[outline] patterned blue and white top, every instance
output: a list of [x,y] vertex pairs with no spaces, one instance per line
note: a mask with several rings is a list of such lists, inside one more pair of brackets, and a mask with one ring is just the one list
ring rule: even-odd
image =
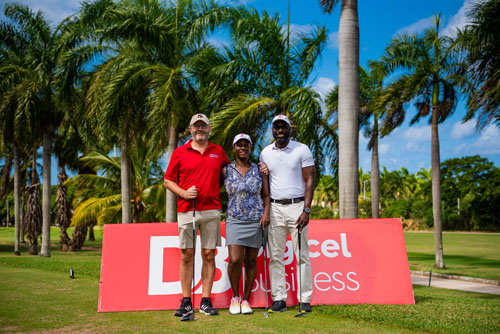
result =
[[243,177],[237,169],[236,170],[235,162],[232,163],[226,166],[226,174],[224,182],[225,188],[229,198],[226,216],[241,220],[259,220],[263,213],[263,202],[261,197],[262,179],[260,173],[260,167],[252,162],[250,168]]

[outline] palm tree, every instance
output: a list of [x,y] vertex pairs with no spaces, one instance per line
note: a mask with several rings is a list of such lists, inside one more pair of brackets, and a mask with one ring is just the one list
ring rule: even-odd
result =
[[[85,140],[82,138],[92,138],[83,132],[88,132],[87,128],[86,119],[81,111],[71,110],[72,106],[67,106],[71,111],[66,112],[63,120],[58,129],[54,147],[54,152],[57,159],[58,165],[60,171],[58,175],[58,186],[56,198],[57,207],[56,222],[60,229],[60,243],[62,251],[70,251],[81,248],[75,246],[75,242],[70,239],[67,233],[67,229],[70,225],[71,221],[71,210],[69,201],[67,197],[68,191],[66,183],[67,178],[66,167],[71,170],[80,172],[84,167],[82,162],[78,158],[78,154],[85,154],[96,145],[90,140]],[[77,91],[75,91],[75,97],[66,101],[77,104],[83,102]],[[87,233],[76,229],[73,235],[78,237],[81,232],[84,238]],[[105,150],[105,145],[100,146]]]
[[17,91],[20,95],[18,107],[28,113],[32,130],[33,138],[42,137],[43,153],[43,198],[42,209],[43,219],[41,256],[50,257],[50,227],[51,219],[50,215],[51,189],[50,184],[52,137],[59,120],[59,115],[56,105],[56,93],[54,85],[54,78],[57,73],[57,63],[60,52],[60,40],[62,28],[65,22],[55,29],[51,27],[50,23],[46,20],[41,12],[34,13],[27,6],[17,3],[7,3],[5,7],[5,14],[13,23],[11,33],[15,34],[14,40],[26,41],[23,53],[23,60],[15,67],[10,68],[8,75],[10,80],[3,80],[6,85],[5,91],[12,92]]
[[417,122],[423,117],[430,115],[431,131],[432,135],[431,144],[432,190],[435,239],[435,267],[444,268],[442,237],[440,171],[440,158],[438,124],[444,121],[454,110],[456,105],[458,82],[455,69],[460,65],[450,51],[451,42],[449,38],[439,36],[440,17],[438,14],[434,27],[425,31],[422,36],[418,37],[414,35],[403,34],[394,39],[387,47],[382,60],[387,70],[392,73],[404,69],[404,73],[399,73],[387,89],[383,97],[384,102],[398,101],[399,107],[393,108],[388,116],[389,120],[398,119],[396,123],[404,120],[405,109],[402,102],[409,102],[414,99],[418,100],[415,104],[417,113],[410,124]]
[[[12,192],[11,181],[11,174],[13,159],[13,155],[9,147],[4,146],[6,145],[0,145],[0,158],[3,160],[4,164],[1,170],[0,195],[0,200],[5,200],[6,204],[6,226],[9,227],[10,217],[10,213],[9,196]],[[19,246],[17,242],[15,245],[15,254],[18,255],[18,248]]]
[[[168,140],[167,163],[169,162],[173,152],[177,147],[179,139],[179,129],[185,129],[191,115],[202,111],[200,97],[198,93],[200,88],[191,77],[193,73],[190,69],[197,58],[203,57],[206,46],[202,44],[203,38],[207,32],[227,21],[231,12],[227,7],[218,5],[212,2],[209,6],[204,3],[190,0],[177,0],[174,5],[158,11],[157,15],[165,18],[168,25],[163,32],[163,38],[165,42],[162,49],[158,50],[157,38],[151,37],[150,53],[156,56],[151,59],[149,68],[153,90],[150,102],[152,122],[157,133],[157,124],[161,124],[168,128]],[[166,222],[177,222],[176,207],[176,195],[166,189]]]
[[465,91],[468,97],[467,106],[469,111],[464,120],[468,120],[478,113],[477,120],[478,127],[482,127],[492,120],[500,127],[500,73],[498,70],[500,67],[500,36],[497,29],[500,25],[500,1],[496,0],[488,0],[475,2],[468,15],[473,22],[457,33],[456,42],[460,49],[465,52],[465,58],[467,63],[462,74],[469,74],[469,81],[464,81]]
[[[123,223],[131,222],[130,191],[129,146],[134,134],[149,130],[160,150],[168,140],[169,156],[177,146],[179,129],[184,129],[191,115],[198,110],[198,99],[196,95],[196,88],[186,72],[190,59],[198,55],[200,42],[205,32],[215,27],[219,14],[224,13],[224,7],[213,6],[209,7],[203,3],[196,3],[191,0],[177,1],[175,6],[165,6],[157,0],[141,1],[124,1],[116,3],[106,0],[84,7],[83,13],[90,13],[84,20],[92,22],[100,27],[99,33],[110,46],[116,46],[103,64],[98,67],[87,95],[89,116],[102,134],[108,134],[115,124],[119,124],[121,132],[117,134],[121,141],[122,171],[122,188]],[[168,221],[176,221],[175,197],[169,196]],[[132,128],[139,124],[142,128]],[[145,122],[136,122],[137,118]]]
[[[25,30],[17,29],[15,25],[3,21],[0,25],[0,94],[2,103],[0,105],[0,126],[2,135],[0,139],[4,147],[9,147],[13,150],[14,174],[14,205],[15,227],[15,254],[20,255],[19,246],[20,242],[21,222],[21,188],[20,161],[24,150],[31,145],[34,145],[33,126],[26,126],[34,123],[33,116],[34,110],[33,106],[38,100],[29,92],[33,84],[26,68],[26,55],[30,42],[30,34]],[[8,4],[6,8],[12,17],[15,10]],[[31,248],[31,253],[37,254],[36,246]]]
[[[364,136],[369,138],[368,149],[372,151],[370,186],[371,188],[371,204],[372,218],[379,218],[379,213],[380,175],[378,146],[379,136],[387,135],[392,129],[389,124],[381,131],[379,128],[379,123],[384,117],[387,106],[381,105],[379,101],[383,88],[383,81],[385,77],[385,73],[383,68],[379,62],[370,61],[370,72],[367,72],[364,68],[360,67],[360,105],[359,122],[360,128],[364,129]],[[335,114],[338,119],[339,98],[339,86],[335,86],[326,98],[327,112],[327,118]],[[333,123],[338,127],[338,120]]]
[[[75,196],[75,211],[72,221],[72,226],[80,226],[96,220],[99,225],[107,223],[115,223],[119,220],[122,213],[121,198],[120,174],[121,164],[117,158],[111,157],[101,151],[95,151],[81,158],[85,165],[96,171],[100,171],[103,175],[91,174],[80,174],[72,177],[65,183],[77,186],[79,190]],[[165,193],[162,186],[163,172],[156,162],[158,157],[154,152],[154,148],[148,147],[149,137],[141,136],[140,141],[136,141],[131,152],[132,168],[132,188],[133,222],[138,223],[145,221],[155,221],[164,215]]]
[[330,210],[334,211],[334,206],[338,201],[338,182],[335,177],[328,175],[322,175],[319,180],[318,184],[315,188],[313,200],[316,205],[324,206],[325,203],[330,209]]
[[[0,97],[5,104],[0,105],[0,126],[2,134],[0,141],[0,147],[7,149],[11,148],[11,152],[4,158],[5,162],[2,175],[2,180],[0,194],[0,198],[2,198],[6,195],[6,191],[9,187],[10,174],[13,161],[14,167],[14,208],[15,230],[15,240],[14,255],[20,255],[20,225],[21,227],[20,214],[21,209],[20,204],[21,191],[20,193],[20,156],[21,154],[18,141],[19,121],[16,122],[15,112],[17,103],[15,97],[10,101],[8,101],[9,96],[4,96],[0,93]],[[0,73],[2,73],[2,69],[0,69]]]
[[[359,74],[359,33],[357,0],[342,0],[339,28],[339,107],[338,111],[339,127],[339,182],[340,218],[357,218],[358,210],[358,175],[359,155],[358,151],[359,131],[358,122],[360,89]],[[340,0],[320,0],[324,13],[330,13]]]
[[[211,136],[228,151],[232,145],[232,137],[243,130],[254,138],[260,138],[257,145],[267,145],[266,136],[272,117],[277,114],[287,114],[292,121],[293,136],[310,147],[316,162],[320,167],[329,161],[324,157],[332,157],[335,163],[335,135],[323,118],[319,101],[319,96],[312,88],[305,85],[326,42],[326,32],[324,28],[318,28],[307,34],[289,36],[283,33],[284,29],[278,15],[270,16],[265,10],[261,15],[255,10],[241,10],[231,29],[235,47],[225,49],[224,54],[220,54],[211,49],[207,51],[202,63],[196,68],[203,73],[199,74],[201,86],[207,87],[202,93],[207,95],[206,101],[214,101],[211,106],[214,111],[211,116],[212,126]],[[208,64],[209,70],[203,70]]]
[[25,221],[24,232],[28,237],[28,254],[33,255],[38,254],[37,246],[38,244],[38,237],[42,231],[42,208],[40,204],[40,188],[39,177],[37,171],[36,156],[36,148],[33,149],[31,172],[31,185],[26,187],[26,191],[28,195],[27,207],[25,215]]

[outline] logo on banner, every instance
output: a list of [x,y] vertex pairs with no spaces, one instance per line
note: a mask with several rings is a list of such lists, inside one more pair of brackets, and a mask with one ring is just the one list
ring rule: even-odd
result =
[[[397,219],[357,219],[353,220],[311,220],[308,233],[309,256],[311,263],[311,283],[313,290],[312,305],[325,304],[415,304],[401,221]],[[141,224],[109,224],[104,226],[98,312],[177,309],[179,297],[182,293],[179,271],[182,253],[179,247],[178,230],[176,224],[145,223]],[[228,262],[228,248],[217,247],[215,257],[216,270],[213,287],[213,303],[216,308],[226,308],[233,296],[227,274]],[[283,255],[288,306],[298,303],[297,268],[295,256],[298,252],[288,238]],[[266,283],[264,279],[264,265],[269,265],[268,258],[265,264],[262,247],[257,257],[257,276],[252,288],[252,306],[265,307],[266,287],[270,289],[269,270]],[[199,297],[202,292],[201,270],[202,264],[201,242],[198,237],[194,274],[195,292]],[[224,223],[221,221],[221,232],[224,239]]]
[[[173,248],[178,249],[179,240],[178,236],[152,236],[150,239],[150,259],[149,274],[148,295],[168,295],[181,294],[182,292],[180,281],[164,282],[164,265],[168,265],[168,259],[164,259],[165,249]],[[218,247],[215,258],[216,268],[223,273],[218,280],[214,280],[212,289],[212,293],[221,293],[227,291],[230,287],[230,283],[226,274],[227,270],[227,262],[224,260],[228,258],[227,247]],[[201,293],[201,275],[202,261],[201,254],[197,251],[195,262],[195,286],[197,286],[195,293]],[[196,249],[201,249],[201,245],[200,238],[197,238],[197,242]],[[171,269],[178,270],[178,267]],[[224,242],[224,237],[221,242]]]
[[[150,239],[150,253],[148,295],[173,295],[182,293],[181,284],[180,280],[174,281],[164,281],[164,266],[168,264],[168,259],[164,259],[165,249],[178,249],[178,245],[179,241],[178,236],[152,236]],[[313,278],[313,282],[316,288],[320,291],[327,291],[331,289],[338,291],[342,291],[346,288],[353,291],[359,290],[359,284],[354,278],[357,274],[354,272],[348,272],[343,280],[343,274],[340,272],[335,272],[331,275],[325,272],[317,272]],[[308,241],[310,252],[310,258],[316,258],[322,256],[329,258],[334,258],[340,255],[350,259],[352,256],[348,249],[346,233],[340,233],[340,244],[335,240],[330,239],[320,242],[316,240],[312,239]],[[226,247],[218,247],[215,259],[217,269],[221,271],[222,275],[215,280],[213,284],[212,293],[224,293],[230,289],[230,283],[226,274],[228,254]],[[200,253],[197,251],[195,263],[195,286],[197,287],[195,293],[201,293],[201,277],[202,259]],[[293,247],[292,240],[287,240],[284,258],[284,266],[292,265],[294,258]],[[287,291],[291,289],[295,292],[295,279],[293,271],[291,277],[292,286],[286,283]],[[253,290],[254,291],[263,286],[258,277],[255,282],[256,286]],[[197,240],[197,249],[201,249],[201,243],[199,237]],[[258,257],[262,254],[262,249],[259,249]],[[226,240],[222,237],[222,242]]]

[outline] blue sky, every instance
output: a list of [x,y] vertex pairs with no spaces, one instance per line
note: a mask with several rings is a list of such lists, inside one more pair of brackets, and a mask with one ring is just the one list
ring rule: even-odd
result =
[[[411,1],[389,0],[382,1],[358,0],[360,35],[360,64],[365,67],[369,60],[375,60],[382,55],[387,43],[403,31],[419,33],[433,25],[433,16],[441,12],[441,33],[452,37],[456,27],[461,27],[467,22],[466,11],[475,0],[427,0]],[[324,96],[338,83],[338,29],[340,13],[340,4],[331,15],[322,14],[318,0],[291,0],[290,19],[292,30],[308,30],[314,25],[325,25],[328,31],[329,41],[310,83]],[[451,158],[479,154],[494,162],[496,166],[500,166],[500,129],[491,124],[479,132],[475,130],[475,120],[462,124],[462,119],[465,114],[464,102],[461,102],[452,116],[439,127],[441,150],[441,161]],[[421,168],[430,168],[430,142],[431,134],[430,127],[426,119],[410,127],[408,123],[411,115],[401,127],[380,141],[380,167],[385,166],[390,170],[406,167],[410,172],[415,173]],[[20,0],[35,10],[43,10],[53,22],[57,23],[63,18],[77,10],[80,1],[74,0]],[[241,0],[237,2],[259,9],[280,13],[282,22],[286,23],[288,0]],[[370,170],[371,153],[366,149],[367,141],[360,133],[359,165],[366,172]],[[220,36],[212,36],[211,40],[214,44],[227,42]],[[0,0],[0,7],[2,11],[6,0]],[[54,184],[57,179],[53,177]]]
[[[358,0],[358,9],[360,32],[360,66],[367,66],[369,60],[375,60],[382,55],[388,42],[402,32],[420,33],[434,24],[434,15],[441,13],[441,31],[443,35],[452,36],[457,27],[462,28],[467,22],[466,12],[475,1],[465,0],[430,0],[408,1],[388,0],[382,1]],[[441,161],[451,158],[479,154],[494,162],[496,166],[500,166],[500,129],[491,124],[478,133],[475,128],[475,120],[462,124],[466,109],[462,100],[457,107],[455,112],[449,119],[439,126]],[[406,167],[413,174],[421,168],[430,168],[431,130],[426,118],[410,127],[409,122],[415,109],[409,113],[404,125],[380,141],[380,167],[385,166],[390,170]],[[340,4],[331,15],[322,14],[318,1],[292,1],[290,11],[290,22],[295,29],[307,29],[311,25],[325,25],[329,32],[329,42],[322,56],[322,60],[317,68],[312,84],[324,95],[338,82],[338,29],[340,13]],[[288,0],[256,0],[245,2],[256,9],[281,12],[282,21],[286,22]],[[359,156],[360,167],[366,172],[370,170],[371,154],[366,148],[368,142],[360,133]]]

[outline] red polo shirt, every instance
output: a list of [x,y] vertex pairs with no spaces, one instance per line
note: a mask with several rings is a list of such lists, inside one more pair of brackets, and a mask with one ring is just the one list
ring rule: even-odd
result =
[[[192,139],[185,144],[174,150],[166,172],[164,178],[175,182],[183,189],[187,189],[194,185],[197,188],[198,194],[195,205],[195,210],[206,210],[221,209],[220,192],[220,187],[219,180],[221,168],[230,163],[228,157],[220,146],[209,142],[208,146],[202,154],[191,146]],[[182,212],[192,211],[192,200],[186,200],[178,196],[177,211]]]

